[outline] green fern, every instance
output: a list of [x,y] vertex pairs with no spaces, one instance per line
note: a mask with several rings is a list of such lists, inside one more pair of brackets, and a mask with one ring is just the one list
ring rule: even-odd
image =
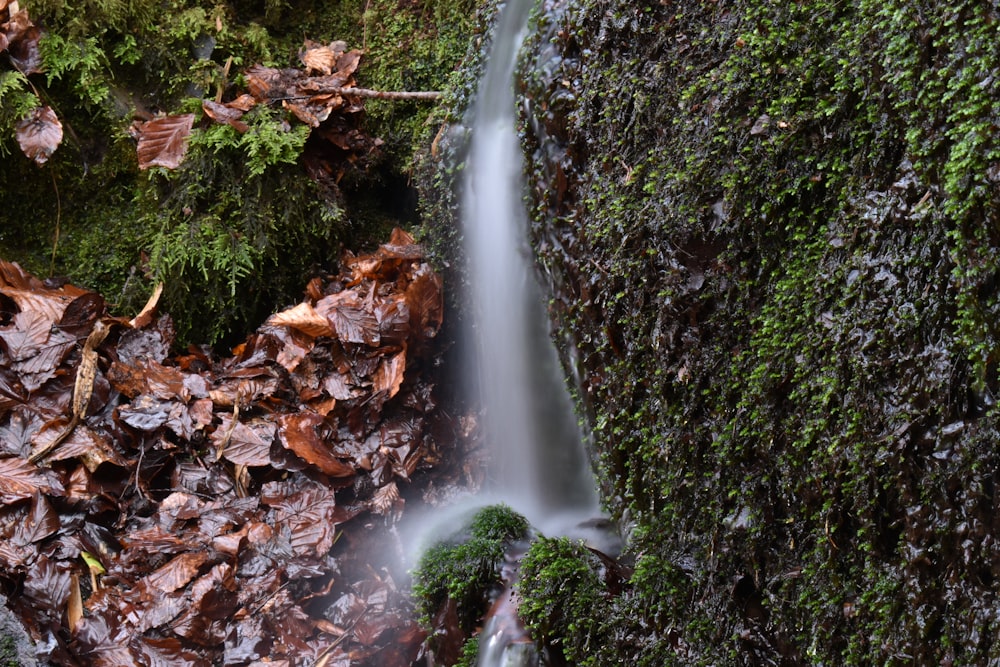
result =
[[57,34],[45,33],[39,44],[48,84],[51,86],[53,82],[72,75],[72,85],[79,98],[86,105],[98,106],[108,98],[109,90],[107,83],[109,68],[109,61],[97,38],[93,37],[72,41],[65,39]]

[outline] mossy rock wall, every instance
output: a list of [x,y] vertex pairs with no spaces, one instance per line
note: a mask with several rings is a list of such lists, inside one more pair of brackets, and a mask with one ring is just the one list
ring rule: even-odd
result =
[[632,2],[613,0],[544,0],[521,69],[523,132],[533,213],[532,237],[571,376],[579,377],[578,402],[593,434],[602,488],[611,512],[632,525],[637,576],[590,619],[570,619],[577,633],[561,638],[580,664],[996,664],[1000,659],[996,585],[1000,567],[997,524],[998,422],[996,411],[1000,237],[1000,18],[996,4],[976,1]]

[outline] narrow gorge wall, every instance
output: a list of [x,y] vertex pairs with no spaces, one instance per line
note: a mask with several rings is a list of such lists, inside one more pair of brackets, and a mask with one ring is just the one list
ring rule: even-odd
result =
[[[534,247],[552,292],[551,309],[597,450],[603,490],[612,512],[631,524],[635,573],[619,589],[591,578],[551,594],[546,639],[562,638],[566,656],[575,664],[1000,664],[1000,633],[995,586],[1000,569],[995,500],[998,466],[997,375],[1000,50],[998,4],[976,1],[632,2],[609,0],[545,0],[522,72],[522,132],[532,187]],[[576,595],[595,601],[581,617],[566,602]]]

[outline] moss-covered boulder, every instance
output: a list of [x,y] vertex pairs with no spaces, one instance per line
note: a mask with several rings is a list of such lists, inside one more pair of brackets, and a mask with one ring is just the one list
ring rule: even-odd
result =
[[561,640],[590,651],[595,664],[989,664],[1000,656],[995,585],[1000,566],[995,515],[999,433],[996,408],[1000,274],[1000,15],[993,4],[971,1],[652,2],[544,0],[522,69],[523,130],[534,219],[531,233],[572,375],[579,378],[578,401],[594,436],[603,493],[615,516],[632,522],[636,576],[594,615],[564,600]]
[[530,528],[526,519],[506,505],[498,504],[477,510],[425,551],[413,573],[413,589],[421,622],[429,632],[428,647],[442,664],[451,665],[461,659],[464,663],[475,664],[477,639],[466,642],[474,633],[486,613],[492,598],[504,585],[501,567],[512,547],[529,539]]

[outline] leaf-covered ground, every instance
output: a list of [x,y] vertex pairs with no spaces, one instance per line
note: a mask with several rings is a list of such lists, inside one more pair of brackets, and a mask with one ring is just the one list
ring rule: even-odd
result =
[[11,263],[0,263],[0,588],[48,661],[63,665],[408,665],[417,657],[424,635],[413,619],[403,584],[388,566],[385,545],[372,546],[371,537],[400,518],[412,475],[438,461],[436,432],[459,433],[462,425],[437,408],[430,367],[442,314],[441,282],[409,235],[396,229],[389,242],[370,255],[345,257],[340,275],[311,280],[303,302],[273,316],[227,358],[200,347],[171,355],[171,319],[145,311],[133,320],[109,317],[101,296],[79,288],[39,281]]

